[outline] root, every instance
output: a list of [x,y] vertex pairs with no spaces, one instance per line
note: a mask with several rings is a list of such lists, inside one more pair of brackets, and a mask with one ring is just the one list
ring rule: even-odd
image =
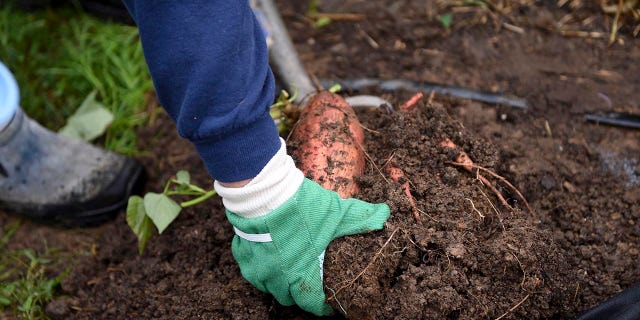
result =
[[[471,173],[474,168],[485,172],[501,181],[511,188],[524,203],[530,213],[533,214],[533,211],[527,201],[518,189],[501,176],[490,170],[481,166],[476,165],[464,151],[460,150],[455,162],[450,162],[450,164],[462,167],[467,171]],[[478,173],[477,175],[480,180],[497,196],[501,203],[508,208],[513,209],[508,204],[500,192],[484,177]],[[451,149],[460,149],[454,142],[447,138],[440,143],[441,146]]]
[[[524,298],[522,299],[507,311],[497,318],[494,320],[500,320],[514,311],[519,307],[531,296],[531,292],[526,294]],[[532,290],[530,291],[534,291],[536,287],[540,284],[540,280],[536,277],[534,283]]]
[[[535,214],[533,210],[528,203],[526,199],[519,190],[503,177],[492,171],[484,167],[473,164],[472,167],[483,171],[489,174],[504,183],[515,192],[518,196],[523,202],[531,214]],[[451,163],[451,164],[460,166],[464,164],[460,163],[454,162],[455,163]]]
[[498,218],[503,230],[503,232],[506,232],[506,229],[504,225],[503,220],[498,210],[497,209],[486,194],[482,191],[480,187],[478,187],[478,189],[480,192],[486,199],[496,214],[496,215]]
[[423,92],[419,92],[415,94],[412,97],[399,107],[400,110],[405,113],[412,113],[415,109],[414,107],[417,102],[424,97]]
[[512,210],[514,209],[508,204],[508,203],[501,193],[496,189],[494,185],[483,176],[478,173],[477,176],[478,179],[493,192],[502,204],[506,207]]
[[482,214],[475,206],[473,202],[470,198],[464,198],[467,200],[471,203],[472,209],[478,214],[481,219],[484,219],[485,217],[486,216]]
[[382,253],[383,251],[394,237],[398,230],[400,230],[400,227],[396,227],[392,233],[382,246],[376,253],[365,267],[355,278],[351,280],[347,283],[343,285],[335,291],[334,296],[342,290],[352,285],[366,272],[368,268],[372,266],[373,264]]
[[376,164],[372,157],[368,154],[364,148],[364,146],[359,143],[358,144],[359,146],[363,152],[365,156],[365,157],[369,162],[375,169],[385,181],[386,183],[390,183],[378,166]]
[[419,214],[419,210],[417,206],[414,198],[411,193],[409,180],[405,176],[402,170],[390,162],[389,161],[385,167],[388,174],[393,181],[400,184],[409,203],[412,209],[412,213],[415,219],[417,224],[422,225]]
[[520,286],[523,287],[527,278],[527,274],[525,269],[521,262],[515,253],[511,252],[512,251],[507,250],[515,259],[519,266],[523,275]]
[[327,286],[325,286],[328,290],[332,292],[333,296],[332,295],[331,299],[334,299],[345,316],[346,314],[347,316],[347,312],[342,305],[338,299],[336,295],[336,291],[331,288]]
[[494,320],[499,320],[503,318],[512,312],[525,302],[530,296],[532,294],[528,293],[526,296],[515,305],[507,311],[497,318]]
[[433,102],[435,95],[435,91],[431,91],[431,92],[428,97],[427,101],[427,105],[431,106]]
[[[460,166],[464,169],[469,172],[473,171],[474,167],[477,167],[468,155],[464,151],[460,150],[454,162],[450,163],[454,165]],[[488,188],[492,191],[503,205],[508,208],[512,210],[511,206],[507,202],[504,197],[486,177],[477,172],[476,177]],[[440,143],[441,147],[442,146],[449,149],[460,149],[454,142],[447,138]]]

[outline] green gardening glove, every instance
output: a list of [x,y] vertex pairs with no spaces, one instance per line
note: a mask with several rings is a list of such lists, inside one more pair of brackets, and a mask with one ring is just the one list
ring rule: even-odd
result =
[[319,315],[328,315],[334,311],[326,302],[323,287],[323,262],[325,249],[332,240],[344,236],[382,229],[385,221],[390,217],[390,208],[385,204],[372,204],[355,199],[343,199],[335,192],[327,190],[305,177],[298,190],[280,206],[268,213],[259,217],[244,218],[227,210],[227,216],[237,233],[232,242],[232,253],[240,267],[243,276],[256,287],[262,291],[271,293],[281,305],[292,305],[296,304],[306,311]]

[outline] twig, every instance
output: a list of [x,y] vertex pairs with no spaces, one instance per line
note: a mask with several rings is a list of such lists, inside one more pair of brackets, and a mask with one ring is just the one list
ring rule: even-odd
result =
[[504,22],[503,22],[502,26],[507,30],[508,30],[521,35],[525,33],[525,31],[523,28]]
[[358,21],[366,19],[366,15],[362,14],[350,13],[325,13],[315,12],[313,13],[309,13],[308,16],[313,19],[317,19],[326,18],[336,21]]
[[623,0],[619,0],[618,3],[617,9],[612,23],[611,32],[609,38],[609,45],[613,44],[615,42],[617,35],[619,21],[622,9]]
[[545,120],[544,125],[546,131],[548,136],[551,138],[553,138],[552,130],[551,130],[548,120]]
[[526,296],[515,305],[503,314],[494,320],[499,320],[503,318],[516,309],[521,305],[530,297],[530,293],[529,292]]
[[432,105],[434,99],[435,93],[435,91],[431,91],[428,97],[427,101],[427,105],[430,106]]
[[372,48],[377,49],[379,48],[379,44],[365,31],[359,24],[357,26],[361,34]]
[[561,30],[560,33],[563,36],[571,37],[592,38],[597,39],[601,39],[606,37],[606,34],[602,32],[594,32],[567,30]]
[[577,283],[575,292],[574,293],[573,300],[574,302],[577,301],[577,296],[579,291],[580,283]]

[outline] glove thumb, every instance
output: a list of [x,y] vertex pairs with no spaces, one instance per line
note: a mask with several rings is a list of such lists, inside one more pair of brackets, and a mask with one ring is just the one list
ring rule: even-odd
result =
[[340,209],[344,214],[335,231],[333,239],[349,235],[357,234],[382,229],[390,214],[390,209],[385,203],[373,204],[356,199],[345,199],[341,201],[341,207]]

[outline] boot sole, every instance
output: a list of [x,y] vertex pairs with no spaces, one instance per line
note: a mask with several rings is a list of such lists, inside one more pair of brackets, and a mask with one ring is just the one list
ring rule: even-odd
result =
[[78,203],[72,203],[61,205],[46,205],[35,208],[28,208],[24,207],[17,210],[16,214],[20,216],[25,217],[36,223],[65,228],[94,227],[112,220],[117,216],[121,209],[126,206],[131,195],[138,194],[142,191],[146,180],[146,175],[144,169],[140,163],[134,159],[128,158],[118,176],[100,195],[101,196]]
[[[121,209],[126,207],[128,200],[131,195],[138,194],[142,191],[146,177],[144,169],[136,160],[129,159],[123,171],[127,173],[120,176],[112,185],[116,188],[120,185],[125,184],[124,192],[115,202],[105,203],[98,199],[81,204],[80,206],[87,209],[81,210],[77,210],[77,204],[74,208],[59,208],[52,212],[50,222],[42,221],[44,223],[51,223],[65,228],[88,227],[92,227],[100,225],[112,220],[117,216]],[[70,209],[76,212],[69,215]]]

